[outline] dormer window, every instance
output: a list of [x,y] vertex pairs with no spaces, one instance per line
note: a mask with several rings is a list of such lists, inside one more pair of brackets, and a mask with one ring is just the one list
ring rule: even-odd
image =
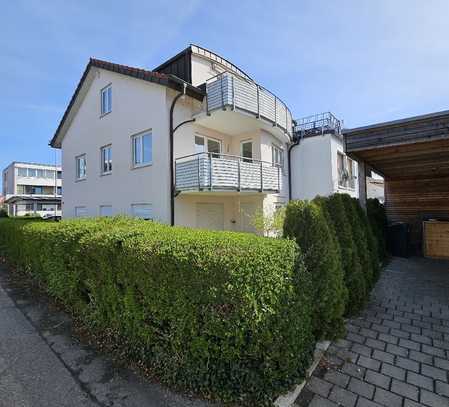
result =
[[113,86],[109,85],[108,86],[102,89],[101,92],[101,114],[102,116],[111,112],[112,108],[112,87]]

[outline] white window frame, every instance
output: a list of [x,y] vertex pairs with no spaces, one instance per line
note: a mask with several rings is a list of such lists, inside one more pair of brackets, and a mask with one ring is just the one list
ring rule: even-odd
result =
[[[87,178],[87,156],[84,152],[84,154],[81,154],[75,157],[75,177],[76,181],[78,181],[83,180]],[[84,159],[84,174],[83,176],[79,175],[81,174],[80,169],[81,171],[81,166],[79,166],[79,163],[81,159]]]
[[[75,218],[83,218],[88,216],[88,210],[86,206],[75,206],[74,211]],[[79,210],[81,210],[85,213],[81,216],[79,214]]]
[[104,116],[112,112],[112,84],[109,84],[100,90],[100,117]]
[[[354,173],[355,169],[355,162],[341,151],[337,151],[337,167],[338,187],[350,190],[355,190],[356,185],[355,182],[355,177]],[[340,156],[342,160],[342,167],[343,168],[339,169],[338,164],[340,160]],[[347,174],[345,178],[343,178],[344,174]],[[351,171],[348,169],[351,168]]]
[[[195,137],[202,138],[204,143],[203,146],[204,146],[204,150],[202,153],[209,153],[208,148],[208,143],[207,145],[208,140],[210,140],[218,143],[219,145],[219,155],[223,154],[223,142],[222,140],[211,137],[205,136],[201,134],[195,133]],[[195,139],[194,137],[194,146],[196,146]],[[200,153],[202,152],[196,152],[195,150],[195,153]],[[211,153],[214,154],[218,154],[216,153]]]
[[[99,216],[102,217],[109,217],[113,216],[112,207],[112,205],[100,205],[99,208]],[[107,215],[106,213],[105,215],[104,211],[107,207],[108,211]],[[110,208],[110,212],[109,210]]]
[[[284,171],[284,166],[285,160],[284,153],[284,149],[278,145],[273,143],[272,146],[272,162],[273,166],[275,166],[281,168],[282,172]],[[276,151],[280,152],[279,153],[279,156],[280,162],[278,162],[275,160],[276,156]]]
[[[107,175],[112,173],[112,144],[107,144],[109,145],[102,146],[100,149],[100,171],[101,175]],[[107,156],[104,154],[108,151],[109,151],[109,155]],[[107,166],[107,170],[105,170],[105,163]]]
[[[131,160],[132,168],[139,168],[148,166],[152,165],[153,161],[153,140],[152,129],[145,131],[131,136]],[[151,148],[151,154],[149,162],[143,162],[144,155],[143,142],[143,137],[149,136]],[[136,164],[135,151],[135,140],[140,138],[140,162]]]
[[[153,212],[153,205],[150,203],[134,203],[136,204],[131,204],[131,212],[132,216],[141,219],[148,220],[152,220],[154,219]],[[145,207],[150,210],[151,216],[147,217],[144,217],[138,216],[138,209],[142,209],[140,208]]]
[[[253,162],[254,158],[253,147],[254,147],[254,143],[252,139],[248,139],[246,140],[242,140],[240,143],[240,156],[244,158],[242,159],[247,162]],[[243,154],[243,148],[244,144],[251,144],[251,157],[244,157]]]

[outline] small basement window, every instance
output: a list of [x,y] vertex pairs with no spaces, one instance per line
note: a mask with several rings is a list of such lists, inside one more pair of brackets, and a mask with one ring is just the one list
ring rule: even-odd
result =
[[146,220],[153,220],[152,209],[152,204],[132,204],[131,207],[132,216]]

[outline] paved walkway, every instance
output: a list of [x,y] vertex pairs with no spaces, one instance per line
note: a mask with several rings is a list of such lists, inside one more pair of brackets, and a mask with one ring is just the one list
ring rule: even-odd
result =
[[177,395],[160,385],[141,378],[130,370],[118,367],[107,357],[96,352],[93,348],[79,342],[71,335],[72,321],[67,315],[57,310],[44,298],[35,293],[21,276],[16,276],[0,263],[0,407],[96,407],[100,406],[129,407],[205,407],[211,404]]
[[351,319],[347,324],[348,332],[346,338],[331,345],[328,353],[299,397],[295,404],[302,407],[334,407],[338,406],[353,407],[415,407],[419,406],[440,407],[449,407],[449,262],[435,261],[420,258],[404,259],[395,258],[389,265],[376,286],[369,305],[359,318]]

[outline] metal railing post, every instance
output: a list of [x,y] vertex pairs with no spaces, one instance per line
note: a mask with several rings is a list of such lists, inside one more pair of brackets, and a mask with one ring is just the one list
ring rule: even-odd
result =
[[210,178],[209,189],[212,190],[212,178],[213,174],[212,167],[212,153],[208,153],[209,157],[209,176]]
[[260,192],[263,192],[263,186],[264,188],[263,181],[263,162],[260,162],[260,186],[261,184]]
[[275,95],[274,103],[275,101],[274,108],[274,113],[275,115],[274,120],[274,124],[273,126],[277,127],[277,98]]
[[209,95],[208,88],[208,82],[206,82],[206,112],[207,116],[210,116],[209,107],[209,103],[208,99]]
[[232,77],[232,83],[231,81],[232,85],[232,109],[235,110],[235,90],[234,77],[232,74],[231,79]]
[[280,191],[281,187],[280,189],[280,173],[281,169],[282,168],[278,167],[278,180],[277,191]]
[[200,191],[202,190],[201,186],[201,182],[200,165],[200,155],[198,155],[197,162],[197,167],[198,183],[198,190]]
[[260,89],[259,85],[256,85],[257,93],[257,118],[260,118]]
[[238,163],[238,183],[237,188],[239,192],[241,189],[241,160],[239,157],[237,161]]
[[222,73],[220,76],[220,83],[221,93],[222,109],[225,110],[224,97],[223,84],[224,76]]

